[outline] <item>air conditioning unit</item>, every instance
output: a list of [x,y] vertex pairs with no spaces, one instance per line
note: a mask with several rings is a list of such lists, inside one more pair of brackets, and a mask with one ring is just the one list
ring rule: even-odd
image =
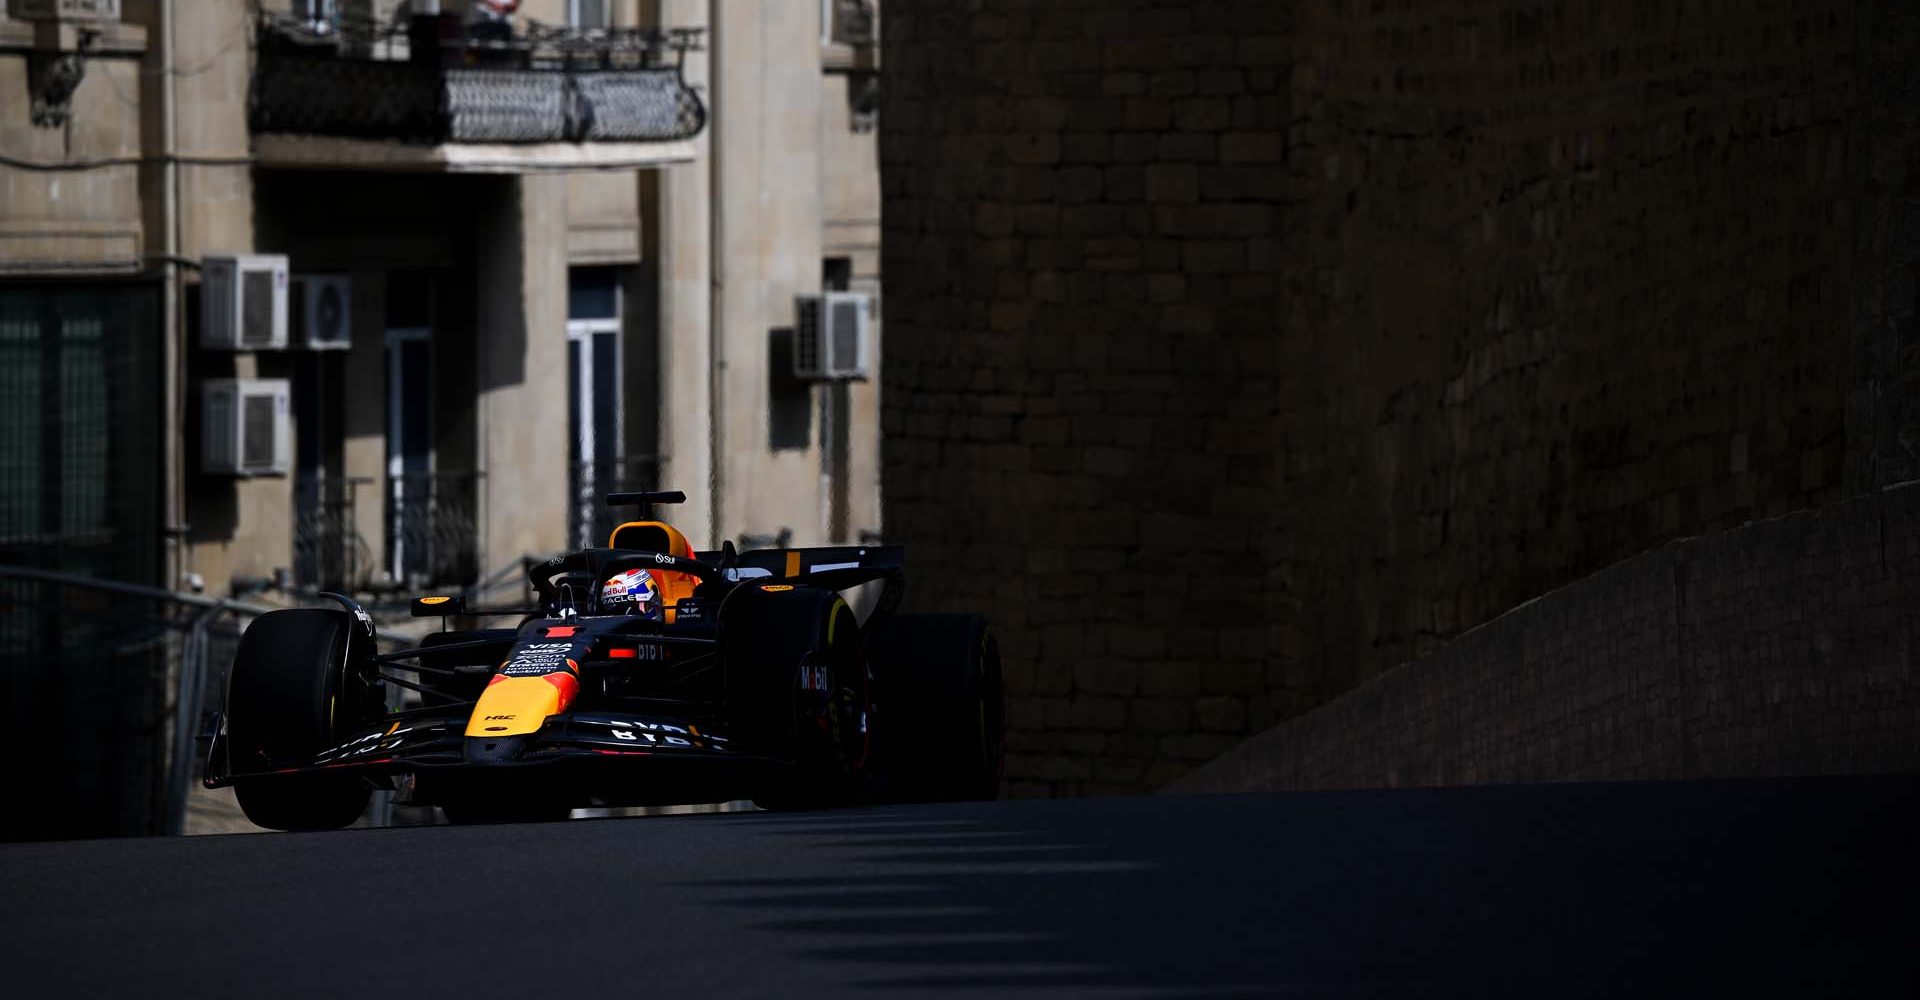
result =
[[285,379],[212,379],[203,384],[203,469],[210,474],[243,476],[287,474],[291,464],[290,382]]
[[868,377],[868,343],[872,309],[872,296],[866,293],[846,292],[828,292],[818,295],[797,297],[793,363],[795,377],[804,380],[862,380]]
[[337,350],[351,348],[351,279],[345,275],[315,275],[295,275],[292,306],[295,319],[294,342],[299,347],[317,350]]
[[204,257],[201,272],[201,345],[208,349],[246,351],[284,350],[287,345],[288,309],[288,261],[284,255],[224,255]]
[[117,21],[121,19],[121,0],[12,0],[11,4],[0,2],[0,14],[9,14],[16,19],[38,21]]

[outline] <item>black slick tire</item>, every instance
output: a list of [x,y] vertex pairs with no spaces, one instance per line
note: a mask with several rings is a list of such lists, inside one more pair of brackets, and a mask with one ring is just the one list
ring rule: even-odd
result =
[[351,824],[365,811],[371,789],[357,776],[320,773],[245,775],[248,770],[305,759],[329,748],[354,717],[369,710],[370,693],[348,685],[346,662],[355,622],[345,611],[328,609],[291,609],[268,613],[255,620],[243,636],[230,674],[226,713],[229,756],[237,776],[233,787],[244,814],[258,826],[289,831],[335,829]]
[[1004,761],[1004,701],[998,645],[984,619],[972,614],[899,614],[873,622],[868,647],[880,700],[879,732],[888,801],[958,801],[994,799],[999,793]]
[[773,590],[745,586],[728,597],[720,618],[727,714],[736,747],[744,752],[790,762],[773,767],[752,793],[754,803],[765,809],[784,810],[840,806],[856,800],[863,791],[869,752],[870,680],[861,648],[861,633],[854,613],[835,592],[802,586]]

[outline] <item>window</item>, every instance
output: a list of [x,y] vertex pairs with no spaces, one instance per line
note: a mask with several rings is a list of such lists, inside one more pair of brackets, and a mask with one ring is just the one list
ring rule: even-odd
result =
[[611,27],[610,9],[611,5],[610,0],[567,0],[567,13],[568,23],[571,27],[583,29],[603,29]]
[[822,287],[823,291],[850,291],[852,279],[852,263],[850,258],[843,256],[823,258]]
[[337,16],[337,0],[293,0],[292,12],[295,17],[310,24],[331,23]]
[[163,471],[160,467],[163,381],[158,353],[160,305],[157,285],[141,284],[75,284],[0,287],[0,563],[49,567],[140,583],[158,582]]
[[602,545],[611,529],[601,497],[608,492],[636,488],[631,481],[646,470],[631,466],[623,449],[620,270],[612,267],[574,267],[569,271],[569,320],[567,326],[569,379],[568,411],[572,446],[570,483],[570,520],[576,546]]

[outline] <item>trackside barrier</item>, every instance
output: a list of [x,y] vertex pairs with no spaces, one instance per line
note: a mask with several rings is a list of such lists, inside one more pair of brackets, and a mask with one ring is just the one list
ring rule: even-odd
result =
[[41,780],[17,804],[41,817],[0,833],[1,839],[182,833],[189,790],[200,777],[202,749],[197,740],[208,711],[218,706],[241,634],[254,617],[279,608],[246,601],[179,593],[155,587],[27,567],[0,565],[0,691],[5,691],[7,736],[33,755]]

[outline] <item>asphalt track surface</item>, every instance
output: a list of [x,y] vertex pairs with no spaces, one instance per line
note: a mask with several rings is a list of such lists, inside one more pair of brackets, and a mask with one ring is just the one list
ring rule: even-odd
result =
[[724,814],[501,826],[0,845],[0,993],[10,997],[463,997],[1524,995],[1529,996],[1920,996],[1920,776],[1006,802],[789,814]]

